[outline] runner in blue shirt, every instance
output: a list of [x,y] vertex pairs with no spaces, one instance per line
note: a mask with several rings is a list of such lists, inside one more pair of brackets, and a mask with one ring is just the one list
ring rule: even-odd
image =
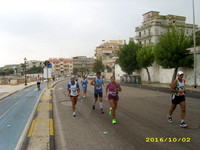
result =
[[87,87],[88,82],[86,78],[85,77],[84,75],[83,78],[81,81],[81,83],[83,91],[83,98],[85,98],[86,97]]
[[102,84],[104,87],[104,85],[103,81],[101,77],[101,73],[99,70],[97,73],[97,77],[93,78],[92,82],[91,80],[91,85],[95,86],[94,87],[94,96],[95,98],[93,104],[93,110],[95,109],[95,105],[97,100],[98,100],[98,96],[99,97],[100,111],[102,113],[104,113],[103,108],[103,97],[102,99],[103,93],[103,89]]

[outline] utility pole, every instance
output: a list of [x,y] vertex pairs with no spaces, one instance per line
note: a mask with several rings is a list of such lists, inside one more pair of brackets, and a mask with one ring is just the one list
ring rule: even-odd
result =
[[196,36],[195,32],[196,34],[195,29],[195,15],[194,4],[194,0],[192,0],[193,8],[193,36],[194,40],[193,38],[194,44],[194,88],[198,87],[197,86],[196,81]]

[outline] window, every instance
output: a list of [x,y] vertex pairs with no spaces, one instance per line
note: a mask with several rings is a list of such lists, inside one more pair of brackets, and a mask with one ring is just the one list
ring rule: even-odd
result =
[[141,32],[139,32],[139,37],[141,37]]
[[146,31],[144,29],[144,35],[146,35]]
[[152,34],[150,33],[151,29],[148,29],[148,32],[149,36]]

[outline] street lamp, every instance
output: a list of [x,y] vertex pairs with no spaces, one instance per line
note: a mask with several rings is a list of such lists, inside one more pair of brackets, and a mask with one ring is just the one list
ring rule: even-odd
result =
[[25,69],[24,67],[25,80],[25,85],[27,85],[26,74],[26,60],[27,60],[25,56],[24,61],[24,65]]

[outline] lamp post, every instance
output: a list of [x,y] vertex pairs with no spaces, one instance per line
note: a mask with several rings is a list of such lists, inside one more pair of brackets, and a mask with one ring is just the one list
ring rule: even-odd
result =
[[24,65],[25,69],[24,67],[25,80],[25,85],[27,85],[26,72],[26,60],[27,60],[25,56],[24,61]]
[[194,0],[192,0],[193,8],[193,36],[194,40],[193,38],[194,44],[194,88],[196,88],[197,87],[196,82],[196,39],[195,34],[196,36],[195,31],[195,17],[194,4]]

